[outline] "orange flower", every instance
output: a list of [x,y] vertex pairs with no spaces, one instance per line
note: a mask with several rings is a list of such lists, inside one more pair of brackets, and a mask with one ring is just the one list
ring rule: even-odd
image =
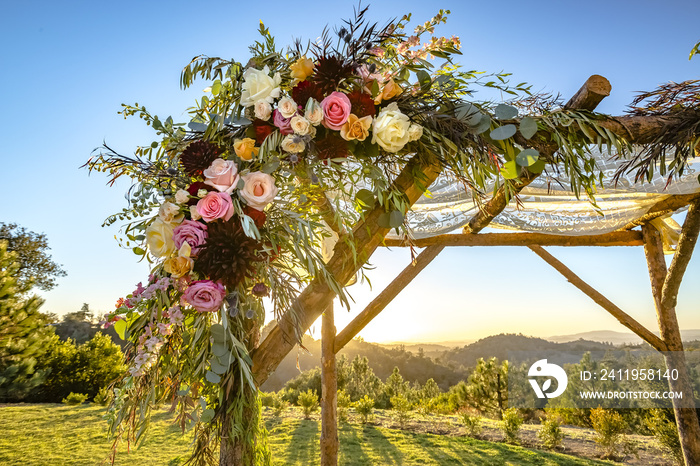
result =
[[259,148],[254,147],[256,141],[248,137],[243,139],[236,139],[234,142],[234,150],[237,156],[243,160],[247,161],[251,160],[253,156],[257,156]]
[[340,132],[341,137],[347,141],[355,139],[363,142],[369,135],[369,129],[372,123],[372,117],[370,116],[359,118],[354,114],[350,114],[345,124],[341,127]]
[[291,73],[291,77],[299,81],[303,81],[313,73],[314,68],[314,64],[312,60],[305,57],[300,57],[294,64],[290,65]]

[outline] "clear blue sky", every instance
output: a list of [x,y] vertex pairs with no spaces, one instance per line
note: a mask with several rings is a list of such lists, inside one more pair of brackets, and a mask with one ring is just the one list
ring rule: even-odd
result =
[[[153,141],[153,132],[135,119],[126,121],[117,114],[121,103],[140,103],[161,116],[185,121],[184,110],[200,96],[205,82],[183,93],[178,87],[179,71],[195,54],[228,57],[247,62],[247,47],[255,38],[259,20],[263,20],[282,46],[296,38],[315,39],[326,24],[335,25],[352,14],[353,3],[307,2],[48,2],[5,2],[0,20],[2,112],[0,221],[15,223],[48,236],[54,257],[69,273],[53,291],[45,294],[44,311],[62,313],[78,310],[84,301],[96,310],[111,310],[117,298],[131,291],[148,273],[129,251],[121,250],[113,238],[117,228],[100,228],[103,219],[125,206],[126,182],[109,189],[104,176],[77,169],[103,141],[124,154]],[[700,58],[688,62],[688,53],[700,36],[696,18],[700,17],[700,2],[688,1],[491,2],[453,1],[437,2],[375,2],[370,9],[371,17],[380,22],[410,12],[422,23],[442,8],[453,10],[448,22],[437,33],[460,36],[463,46],[462,66],[469,69],[512,72],[516,82],[527,81],[536,89],[571,96],[591,73],[602,74],[612,82],[613,92],[600,106],[599,111],[620,115],[637,91],[650,89],[664,82],[699,78]],[[520,332],[542,336],[599,329],[623,330],[616,322],[526,249],[448,249],[364,332],[365,339],[377,341],[415,340],[424,341],[472,339],[498,332]],[[623,308],[654,329],[655,321],[642,249],[566,250],[555,247],[552,252]],[[373,294],[365,287],[353,291],[358,301],[352,312],[338,311],[340,327],[409,262],[406,252],[382,252],[374,258]],[[693,290],[700,277],[700,259],[696,257],[689,268],[677,311],[683,328],[700,328],[699,293]]]

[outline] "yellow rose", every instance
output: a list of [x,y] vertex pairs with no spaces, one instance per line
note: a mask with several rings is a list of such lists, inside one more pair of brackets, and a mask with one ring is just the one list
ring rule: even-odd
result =
[[391,79],[383,86],[381,93],[379,93],[375,99],[375,104],[379,104],[384,100],[388,100],[398,95],[402,92],[402,88]]
[[350,114],[347,121],[340,129],[340,134],[342,138],[348,141],[355,139],[363,142],[369,135],[369,129],[372,123],[372,116],[367,116],[360,118],[353,114]]
[[312,60],[305,57],[300,57],[295,63],[290,66],[292,78],[303,81],[309,76],[313,73],[314,68],[314,64]]
[[166,272],[171,274],[172,277],[176,278],[180,278],[189,273],[193,265],[193,260],[189,257],[191,252],[191,248],[187,242],[184,242],[179,251],[179,256],[166,260],[163,267]]
[[246,138],[242,139],[236,139],[234,142],[234,150],[237,156],[243,160],[246,161],[252,160],[253,156],[257,156],[259,149],[255,147],[255,140],[251,138]]
[[175,249],[175,245],[173,239],[173,229],[172,225],[158,218],[146,229],[146,242],[150,251],[154,256],[159,257],[169,256]]

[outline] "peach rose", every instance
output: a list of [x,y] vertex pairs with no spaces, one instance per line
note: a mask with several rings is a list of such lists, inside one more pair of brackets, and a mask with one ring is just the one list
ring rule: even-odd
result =
[[307,135],[312,127],[310,121],[302,116],[296,115],[292,117],[292,118],[290,123],[293,131],[297,134],[303,136]]
[[240,195],[250,207],[259,210],[263,210],[274,198],[277,195],[278,189],[275,185],[275,181],[273,177],[268,174],[257,171],[241,177],[245,183],[244,188],[238,191]]
[[298,109],[298,104],[291,98],[285,95],[278,103],[278,110],[282,115],[284,117],[288,119],[293,117],[297,113]]
[[272,111],[272,107],[270,103],[264,100],[262,100],[255,103],[254,108],[254,114],[256,118],[266,121],[270,118]]
[[372,123],[372,116],[367,116],[360,118],[353,114],[350,114],[347,121],[340,130],[340,134],[342,138],[348,141],[355,139],[363,142],[369,135],[369,129]]
[[209,168],[205,169],[203,173],[206,179],[205,184],[213,187],[221,192],[226,192],[230,194],[235,188],[239,179],[238,171],[235,162],[225,160],[218,158],[211,164]]

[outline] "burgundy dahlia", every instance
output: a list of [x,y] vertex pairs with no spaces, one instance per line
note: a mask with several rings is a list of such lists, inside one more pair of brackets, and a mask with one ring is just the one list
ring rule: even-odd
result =
[[318,159],[325,160],[331,158],[345,158],[348,154],[348,143],[338,135],[334,133],[330,133],[325,137],[316,141],[315,146]]
[[366,116],[376,116],[376,108],[373,100],[370,95],[360,91],[354,91],[347,95],[347,96],[351,103],[351,112],[359,118]]
[[205,169],[209,167],[214,160],[218,158],[223,151],[219,146],[203,140],[197,140],[189,144],[182,153],[180,157],[180,161],[186,173],[192,176],[201,175]]

